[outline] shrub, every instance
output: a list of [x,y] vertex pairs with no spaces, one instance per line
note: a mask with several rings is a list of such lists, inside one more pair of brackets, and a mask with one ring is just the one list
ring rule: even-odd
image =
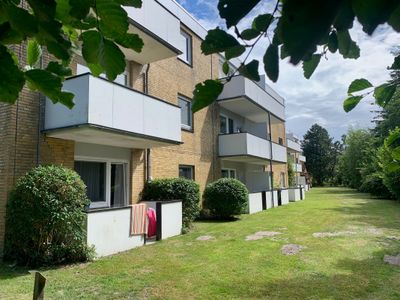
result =
[[385,142],[384,146],[381,147],[379,151],[379,158],[382,168],[383,177],[383,181],[385,185],[394,196],[398,200],[400,200],[400,169],[395,166],[400,164],[394,157],[394,151],[387,144],[387,142]]
[[55,264],[85,261],[89,259],[94,251],[86,245],[86,216],[84,209],[90,204],[86,194],[86,187],[77,173],[72,170],[57,166],[40,166],[33,169],[18,180],[16,185],[11,192],[7,206],[6,219],[6,230],[4,256],[6,260],[13,260],[20,264],[32,265]]
[[196,219],[199,214],[200,209],[199,208],[200,197],[199,186],[196,182],[183,178],[173,178],[169,179],[157,179],[146,183],[143,193],[143,200],[152,201],[182,200],[183,226],[185,231],[186,230],[191,227],[192,222]]
[[382,174],[381,174],[377,172],[374,173],[366,176],[363,180],[363,182],[359,189],[359,191],[367,193],[369,193],[380,198],[384,198],[386,199],[394,197],[385,185],[383,181]]
[[239,214],[243,213],[247,205],[248,199],[248,191],[245,185],[236,179],[222,178],[214,182],[209,184],[206,188],[203,195],[204,203],[204,207],[209,210],[211,214],[217,217],[224,218],[229,218]]

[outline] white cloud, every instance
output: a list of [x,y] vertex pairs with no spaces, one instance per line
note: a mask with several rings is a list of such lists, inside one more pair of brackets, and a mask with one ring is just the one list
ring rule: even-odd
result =
[[[280,61],[280,74],[278,83],[266,82],[286,99],[287,129],[293,132],[299,136],[303,136],[310,126],[315,122],[327,128],[331,135],[338,139],[346,132],[348,127],[370,127],[373,116],[371,103],[373,99],[365,100],[350,113],[344,113],[342,103],[347,95],[347,89],[352,80],[358,78],[365,78],[377,85],[390,77],[386,69],[393,61],[393,57],[390,53],[390,49],[400,43],[400,36],[387,26],[379,26],[372,37],[367,36],[362,30],[360,24],[356,23],[351,32],[351,36],[361,48],[361,57],[357,60],[344,59],[338,54],[329,54],[327,60],[323,59],[310,80],[305,79],[300,65],[295,67],[286,61]],[[188,2],[185,7],[194,14],[205,27],[209,29],[219,26],[223,26],[224,22],[219,17],[217,9],[217,0],[197,0]],[[273,3],[269,1],[262,1],[254,11],[243,20],[239,27],[250,24],[252,19],[258,14],[271,11]],[[260,42],[249,58],[261,60],[269,40],[264,39]],[[260,72],[263,72],[261,64]]]

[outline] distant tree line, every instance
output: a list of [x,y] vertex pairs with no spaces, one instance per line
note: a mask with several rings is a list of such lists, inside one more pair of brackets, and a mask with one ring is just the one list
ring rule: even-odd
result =
[[[358,129],[350,128],[347,134],[343,136],[341,141],[334,142],[327,130],[317,124],[313,125],[305,135],[302,145],[304,155],[307,157],[306,167],[312,178],[313,184],[317,186],[327,185],[351,187],[362,192],[368,192],[378,197],[400,199],[400,182],[399,155],[398,150],[399,142],[390,137],[400,135],[400,92],[396,92],[392,101],[385,106],[375,119],[375,127],[371,129]],[[392,77],[398,75],[392,73]]]

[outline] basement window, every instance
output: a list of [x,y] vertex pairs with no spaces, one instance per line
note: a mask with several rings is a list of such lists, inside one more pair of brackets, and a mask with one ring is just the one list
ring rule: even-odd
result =
[[229,169],[225,168],[221,170],[221,177],[224,178],[231,178],[235,179],[237,178],[236,174],[236,170],[234,169]]
[[179,176],[180,178],[184,178],[188,179],[193,180],[195,179],[194,172],[194,166],[188,165],[179,165]]

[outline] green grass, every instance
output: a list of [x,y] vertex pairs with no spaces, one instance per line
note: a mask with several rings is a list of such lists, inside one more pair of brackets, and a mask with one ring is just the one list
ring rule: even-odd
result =
[[[43,275],[48,278],[45,293],[46,299],[104,299],[141,298],[176,299],[257,298],[280,299],[400,299],[400,268],[383,263],[384,254],[397,255],[400,251],[400,242],[387,237],[400,235],[400,204],[392,201],[377,200],[351,190],[335,188],[320,188],[307,192],[307,200],[248,216],[242,216],[241,220],[233,222],[197,222],[193,231],[188,234],[90,263],[43,270]],[[0,263],[0,299],[31,299],[33,276],[24,269],[14,269]],[[282,231],[281,236],[253,241],[245,241],[245,237],[256,231]],[[316,238],[311,235],[315,232],[342,231],[344,230],[356,231],[354,236],[327,238]],[[281,254],[280,248],[288,242],[308,247],[296,256],[285,256]],[[216,239],[211,241],[195,241],[200,235],[212,235]]]

